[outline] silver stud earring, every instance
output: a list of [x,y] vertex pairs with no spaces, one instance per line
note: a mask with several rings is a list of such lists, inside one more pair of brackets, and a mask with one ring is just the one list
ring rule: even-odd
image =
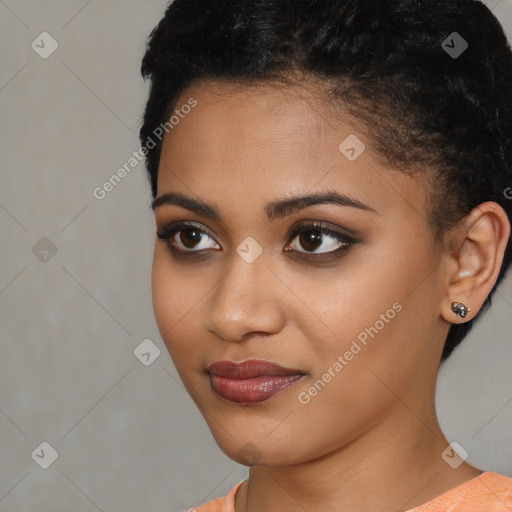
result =
[[467,314],[470,310],[471,309],[467,307],[462,303],[456,302],[451,303],[451,308],[453,312],[463,318],[465,318]]

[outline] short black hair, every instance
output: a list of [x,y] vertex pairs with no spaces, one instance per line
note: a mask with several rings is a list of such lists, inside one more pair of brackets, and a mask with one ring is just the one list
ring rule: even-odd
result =
[[[223,81],[236,84],[274,82],[297,86],[307,79],[324,84],[329,95],[321,96],[339,104],[356,119],[385,166],[400,172],[419,172],[429,182],[429,221],[437,240],[481,202],[494,201],[503,207],[512,223],[512,201],[506,192],[512,185],[512,50],[500,23],[485,4],[474,0],[174,0],[149,36],[141,67],[142,76],[151,84],[139,138],[144,146],[158,126],[166,122],[180,94],[194,82]],[[471,329],[475,319],[451,326],[444,346],[441,362],[445,361]],[[154,200],[157,192],[157,177],[161,148],[161,139],[146,153],[146,166]],[[477,316],[490,305],[492,295],[511,264],[512,244],[509,236],[503,263],[496,283]]]

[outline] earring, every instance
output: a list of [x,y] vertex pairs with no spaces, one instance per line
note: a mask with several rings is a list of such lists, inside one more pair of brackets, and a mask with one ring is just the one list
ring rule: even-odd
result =
[[451,308],[453,312],[463,318],[465,318],[467,314],[470,310],[470,308],[466,307],[463,303],[455,302],[451,303]]

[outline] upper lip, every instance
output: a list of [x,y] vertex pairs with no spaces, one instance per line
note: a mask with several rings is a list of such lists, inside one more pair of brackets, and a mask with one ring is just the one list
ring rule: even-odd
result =
[[271,362],[262,360],[252,359],[238,362],[225,360],[215,362],[208,366],[208,371],[213,375],[235,379],[247,379],[260,376],[289,375],[306,374],[302,370],[287,368]]

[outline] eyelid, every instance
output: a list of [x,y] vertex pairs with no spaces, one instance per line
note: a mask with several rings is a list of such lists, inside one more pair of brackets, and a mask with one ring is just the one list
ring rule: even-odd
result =
[[196,227],[200,230],[203,231],[213,238],[213,235],[208,228],[201,223],[196,221],[177,221],[175,222],[171,222],[164,225],[161,229],[157,229],[157,233],[166,233],[172,231],[177,231],[180,229],[192,227]]
[[353,230],[332,224],[332,223],[324,221],[312,219],[306,219],[308,220],[301,221],[290,228],[287,232],[287,238],[289,238],[293,235],[297,235],[301,230],[308,229],[317,230],[329,234],[330,236],[341,237],[351,242],[357,242],[358,236]]
[[[332,229],[326,226],[324,221],[309,220],[294,226],[288,232],[290,236],[286,237],[290,240],[285,247],[283,251],[287,252],[294,258],[305,261],[311,264],[329,264],[339,259],[351,248],[359,242],[354,236],[343,233],[343,228]],[[310,252],[290,248],[300,234],[309,231],[316,231],[321,233],[322,237],[326,236],[336,240],[337,248],[322,252]]]
[[[170,240],[176,233],[191,227],[195,227],[204,234],[208,235],[214,241],[216,245],[219,245],[213,233],[201,223],[193,221],[176,221],[163,226],[161,229],[157,229],[156,233],[159,240],[167,242],[171,245]],[[173,249],[181,254],[187,254],[201,253],[212,249],[198,250],[188,250],[178,249],[173,244]]]

